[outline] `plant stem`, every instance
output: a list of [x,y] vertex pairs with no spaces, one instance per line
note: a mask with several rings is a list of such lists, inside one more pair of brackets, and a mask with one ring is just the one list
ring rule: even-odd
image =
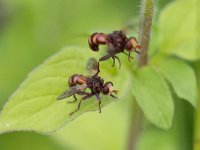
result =
[[128,146],[128,150],[136,150],[136,146],[138,139],[140,131],[142,117],[142,113],[139,107],[136,102],[134,102],[133,107],[134,107],[133,110],[131,118],[130,126],[129,135],[130,133],[129,137]]
[[141,4],[140,22],[139,31],[139,42],[141,45],[142,46],[141,51],[141,55],[139,55],[138,64],[139,67],[141,67],[147,64],[148,62],[148,50],[150,38],[151,28],[153,16],[154,8],[155,4],[155,0],[140,0],[142,1]]
[[[148,50],[150,38],[151,28],[152,23],[153,15],[155,4],[155,0],[141,0],[141,6],[139,32],[139,42],[142,47],[141,49],[141,53],[138,57],[138,68],[147,65],[148,61]],[[131,123],[130,135],[129,139],[128,150],[136,150],[136,146],[141,129],[142,121],[142,114],[141,110],[135,101],[134,108],[132,109],[134,109]]]

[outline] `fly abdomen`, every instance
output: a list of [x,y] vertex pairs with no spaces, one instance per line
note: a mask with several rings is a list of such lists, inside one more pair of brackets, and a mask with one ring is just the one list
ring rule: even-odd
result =
[[82,75],[78,74],[75,74],[73,75],[69,78],[68,83],[70,87],[74,86],[78,84],[81,85],[86,83],[86,77]]
[[94,51],[98,51],[99,49],[99,44],[104,44],[102,45],[106,44],[107,40],[107,35],[103,33],[93,33],[88,39],[88,43],[90,48]]

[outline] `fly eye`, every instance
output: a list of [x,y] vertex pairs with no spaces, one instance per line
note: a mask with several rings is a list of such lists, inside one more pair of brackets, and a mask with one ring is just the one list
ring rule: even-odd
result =
[[131,51],[133,47],[133,46],[130,40],[129,39],[126,43],[126,49],[127,51]]
[[106,84],[103,88],[103,92],[102,90],[103,94],[105,94],[105,95],[109,93],[109,88]]

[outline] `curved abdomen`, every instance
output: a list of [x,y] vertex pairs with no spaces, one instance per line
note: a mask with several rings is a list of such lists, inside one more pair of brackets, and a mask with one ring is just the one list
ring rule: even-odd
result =
[[82,75],[79,74],[75,74],[71,76],[68,81],[69,87],[74,86],[78,84],[81,85],[86,83],[86,77]]
[[107,38],[106,40],[107,36],[107,35],[103,33],[94,33],[88,38],[88,42],[90,49],[92,49],[94,51],[98,51],[99,50],[99,46],[100,44],[105,45],[106,43]]

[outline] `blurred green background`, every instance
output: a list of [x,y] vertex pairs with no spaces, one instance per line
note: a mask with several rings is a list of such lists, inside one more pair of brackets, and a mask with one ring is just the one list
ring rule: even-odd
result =
[[[59,50],[67,45],[79,45],[87,47],[87,36],[94,31],[110,31],[123,28],[130,24],[132,24],[137,36],[140,0],[83,0],[79,1],[65,0],[0,0],[0,109],[2,109],[3,105],[8,98],[25,78],[30,71],[40,64],[47,58]],[[130,106],[132,103],[128,98],[124,100],[110,105],[106,107],[101,115],[95,112],[91,112],[82,116],[57,132],[50,135],[43,135],[36,133],[29,132],[7,133],[0,136],[0,150],[28,150],[83,150],[122,150],[127,148],[129,127],[131,115],[131,110]],[[149,149],[154,150],[191,150],[192,140],[192,117],[193,109],[185,102],[175,97],[176,110],[173,127],[169,131],[165,131],[158,129],[151,125],[145,120],[142,132],[138,142],[138,150],[145,150]],[[154,19],[156,24],[157,17],[159,13],[171,0],[163,0],[157,2],[156,14]]]

